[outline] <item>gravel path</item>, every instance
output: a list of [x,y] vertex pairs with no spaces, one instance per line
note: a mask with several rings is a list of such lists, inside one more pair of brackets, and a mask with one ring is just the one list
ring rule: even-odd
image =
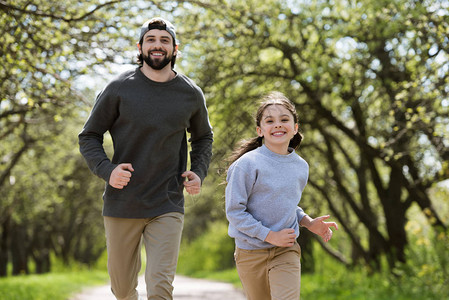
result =
[[[243,292],[235,288],[231,284],[220,282],[212,281],[201,279],[194,279],[182,276],[176,275],[174,282],[174,300],[245,300]],[[108,285],[97,287],[89,288],[71,298],[70,300],[115,300],[115,298],[110,290],[110,286]],[[138,291],[140,296],[146,299],[145,283],[143,276],[139,277]]]

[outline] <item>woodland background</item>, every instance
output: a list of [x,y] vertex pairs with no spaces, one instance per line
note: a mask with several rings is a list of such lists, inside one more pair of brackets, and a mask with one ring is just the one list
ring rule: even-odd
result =
[[[448,285],[449,241],[449,1],[356,0],[352,1],[255,0],[165,1],[6,1],[0,0],[0,277],[23,274],[51,272],[54,259],[70,264],[75,262],[93,266],[105,251],[103,221],[101,216],[103,181],[91,174],[78,150],[77,137],[98,93],[109,80],[123,70],[136,67],[138,29],[152,16],[163,16],[176,25],[180,52],[175,69],[191,77],[204,91],[215,135],[213,160],[201,196],[186,196],[186,214],[180,270],[187,273],[233,269],[233,241],[227,236],[224,203],[226,159],[238,141],[256,135],[253,117],[259,97],[275,89],[286,94],[296,105],[304,140],[298,152],[310,164],[310,177],[300,205],[311,217],[329,213],[341,228],[330,243],[324,244],[303,230],[301,236],[303,273],[314,273],[323,254],[349,270],[360,268],[370,274],[387,272],[396,278],[407,277],[431,282],[436,291]],[[107,138],[106,147],[111,151],[111,141]]]

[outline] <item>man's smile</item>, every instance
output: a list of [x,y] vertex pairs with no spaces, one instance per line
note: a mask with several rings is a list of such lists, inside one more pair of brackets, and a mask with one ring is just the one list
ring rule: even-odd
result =
[[152,56],[161,57],[165,55],[165,52],[157,51],[151,51],[150,54]]

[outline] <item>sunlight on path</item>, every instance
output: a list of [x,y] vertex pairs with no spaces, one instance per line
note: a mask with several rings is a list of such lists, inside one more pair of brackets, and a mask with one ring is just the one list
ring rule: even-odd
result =
[[246,300],[242,292],[234,288],[231,284],[200,279],[194,279],[180,276],[176,276],[174,283],[174,300],[188,299],[189,300]]
[[[239,290],[235,289],[231,284],[206,280],[200,279],[194,279],[182,276],[176,275],[174,282],[174,300],[245,300],[243,293]],[[90,288],[70,299],[71,300],[115,300],[115,298],[110,290],[110,285],[100,286],[101,287]],[[146,293],[144,279],[142,275],[139,279],[138,289],[139,295],[145,299]]]

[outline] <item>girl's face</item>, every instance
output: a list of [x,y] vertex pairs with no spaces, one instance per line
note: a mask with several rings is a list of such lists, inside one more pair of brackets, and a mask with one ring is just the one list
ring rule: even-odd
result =
[[264,138],[265,144],[267,148],[276,153],[285,155],[288,154],[288,146],[290,141],[297,132],[298,130],[298,124],[294,122],[294,117],[288,109],[278,103],[265,108],[260,121],[260,125],[256,129],[259,136]]

